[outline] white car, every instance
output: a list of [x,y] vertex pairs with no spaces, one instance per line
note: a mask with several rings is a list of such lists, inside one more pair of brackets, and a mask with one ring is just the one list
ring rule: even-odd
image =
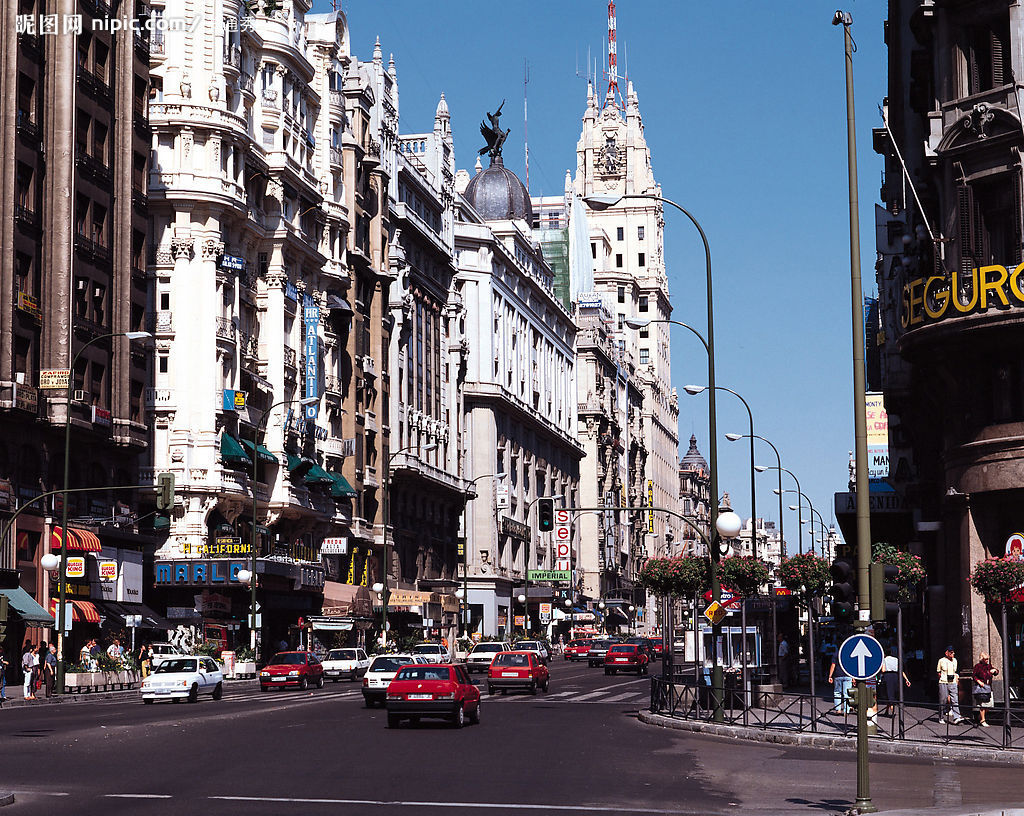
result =
[[506,642],[485,642],[477,644],[466,658],[466,668],[469,673],[476,671],[486,671],[494,657],[498,653],[503,652],[512,651],[510,644]]
[[170,643],[163,642],[151,643],[152,658],[151,666],[154,670],[160,665],[167,660],[181,658],[191,656],[182,653],[178,647]]
[[540,660],[547,662],[550,658],[550,654],[544,642],[536,640],[524,640],[516,643],[512,648],[516,651],[527,651],[532,652],[537,655]]
[[215,701],[221,699],[223,691],[223,676],[221,668],[212,658],[203,656],[184,656],[164,660],[142,684],[141,691],[144,704],[153,704],[156,700],[167,699],[175,701],[186,699],[190,702],[196,702],[200,694],[210,694]]
[[406,653],[396,653],[375,656],[363,677],[362,691],[366,707],[371,708],[379,703],[383,705],[386,701],[387,689],[394,677],[403,666],[413,664],[424,664],[429,661],[423,656]]
[[335,682],[344,677],[352,681],[365,674],[370,664],[370,660],[362,648],[339,648],[330,650],[322,661],[325,677]]
[[449,653],[447,648],[440,644],[436,643],[422,643],[413,647],[412,654],[421,656],[425,658],[431,663],[445,663],[449,662]]

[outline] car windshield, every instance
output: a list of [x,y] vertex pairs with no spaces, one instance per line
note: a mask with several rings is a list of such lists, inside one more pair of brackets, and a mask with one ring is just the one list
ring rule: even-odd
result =
[[329,660],[353,660],[357,659],[357,652],[353,649],[335,649],[328,652],[326,659]]
[[615,645],[610,647],[610,652],[615,653],[633,653],[637,648],[633,645]]
[[494,660],[494,665],[501,666],[517,666],[522,667],[529,666],[529,659],[528,655],[515,653],[504,653],[498,655]]
[[437,644],[422,644],[415,647],[412,652],[422,654],[441,654],[444,648]]
[[305,655],[300,653],[281,653],[274,656],[269,665],[303,665],[307,662]]
[[395,680],[450,681],[450,669],[431,666],[407,666],[396,675]]
[[488,653],[499,652],[503,650],[502,645],[497,643],[483,643],[478,645],[473,649],[473,653]]
[[162,673],[185,672],[193,672],[197,671],[197,661],[194,659],[175,659],[164,662],[155,668],[155,672]]
[[535,641],[522,641],[517,645],[520,650],[540,650],[540,643]]
[[591,642],[587,640],[574,640],[569,643],[569,646],[574,647],[580,647],[589,646]]
[[370,668],[370,672],[397,672],[401,667],[406,665],[412,661],[403,657],[377,657]]

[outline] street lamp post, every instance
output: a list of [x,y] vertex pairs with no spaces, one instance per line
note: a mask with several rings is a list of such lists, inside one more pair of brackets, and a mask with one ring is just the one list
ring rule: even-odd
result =
[[385,462],[384,473],[384,505],[382,559],[382,567],[379,585],[380,590],[375,583],[374,590],[382,594],[382,631],[381,636],[384,644],[387,644],[387,608],[389,599],[388,582],[388,536],[391,520],[390,468],[392,460],[399,454],[412,449],[419,449],[422,454],[437,449],[437,442],[429,442],[421,448],[418,444],[408,445],[389,454]]
[[151,332],[141,331],[104,333],[85,342],[72,358],[68,373],[68,384],[66,394],[65,420],[64,471],[61,520],[61,552],[58,579],[59,595],[57,625],[57,671],[55,683],[55,694],[63,694],[66,659],[64,653],[64,646],[66,607],[66,580],[68,541],[67,527],[68,521],[68,499],[70,464],[70,436],[75,367],[79,358],[86,348],[101,340],[124,336],[130,341],[148,339],[152,337]]
[[[782,501],[783,493],[781,483],[781,473],[784,472],[791,476],[796,484],[798,492],[803,493],[798,479],[792,471],[780,465],[776,466],[768,466],[756,465],[755,468],[758,472],[764,472],[767,470],[778,470],[780,482],[778,487],[775,492],[780,496],[780,518],[781,516]],[[802,537],[802,528],[798,535],[798,543],[799,553],[803,554]]]
[[258,448],[261,435],[265,428],[265,424],[276,407],[296,403],[304,407],[318,403],[319,397],[305,397],[307,398],[282,400],[273,404],[263,413],[254,430],[252,456],[252,525],[250,542],[251,570],[240,570],[238,574],[239,581],[249,585],[251,594],[250,601],[250,647],[254,656],[254,660],[258,660],[257,647],[257,588],[258,584],[257,569],[257,543],[258,495],[257,491],[258,473]]

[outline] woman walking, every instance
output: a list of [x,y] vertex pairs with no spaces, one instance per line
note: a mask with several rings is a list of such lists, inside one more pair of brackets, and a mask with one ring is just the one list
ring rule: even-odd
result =
[[22,667],[24,675],[23,684],[23,695],[25,700],[35,700],[35,686],[37,678],[38,662],[38,646],[26,641],[25,648],[22,658]]
[[999,674],[998,670],[992,667],[987,653],[983,652],[979,654],[979,660],[973,669],[973,686],[972,691],[980,722],[980,727],[990,727],[986,720],[986,709],[993,707],[992,678]]

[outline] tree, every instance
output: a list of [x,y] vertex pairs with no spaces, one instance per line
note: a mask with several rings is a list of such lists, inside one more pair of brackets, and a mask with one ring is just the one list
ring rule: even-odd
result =
[[827,560],[813,553],[809,552],[782,559],[777,572],[778,576],[783,585],[795,593],[800,593],[805,590],[810,595],[820,595],[827,587],[830,579],[829,564]]
[[768,583],[771,577],[768,567],[761,561],[752,556],[732,556],[720,561],[719,572],[722,582],[744,597],[750,597],[758,594],[761,587]]

